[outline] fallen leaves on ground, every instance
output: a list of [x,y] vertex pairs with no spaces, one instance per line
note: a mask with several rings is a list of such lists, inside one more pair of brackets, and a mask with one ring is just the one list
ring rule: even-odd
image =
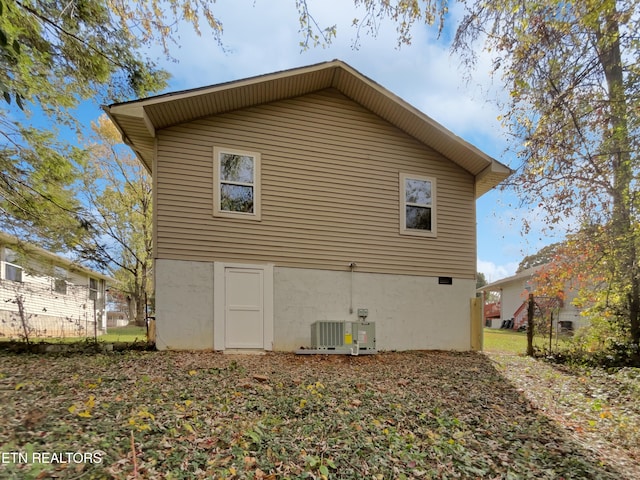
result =
[[213,353],[173,352],[129,352],[117,354],[62,356],[0,355],[0,445],[0,474],[3,478],[234,479],[301,479],[550,478],[639,478],[640,378],[636,369],[611,375],[597,371],[564,371],[528,358],[447,352],[405,352],[356,357],[325,355],[268,354],[263,356],[236,356]]

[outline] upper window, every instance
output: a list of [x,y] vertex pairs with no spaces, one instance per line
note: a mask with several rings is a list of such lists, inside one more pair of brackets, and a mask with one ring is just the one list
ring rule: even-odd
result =
[[98,294],[98,280],[94,278],[90,278],[89,281],[89,299],[92,300],[97,300],[99,295]]
[[214,216],[224,216],[244,217],[260,220],[260,153],[250,152],[214,147],[214,179],[215,183],[214,196]]
[[10,264],[5,262],[5,279],[11,281],[18,282],[22,282],[22,267],[15,265]]
[[403,234],[427,236],[436,236],[436,183],[434,178],[414,175],[400,174],[400,233]]
[[10,249],[5,248],[5,259],[4,270],[5,268],[4,277],[7,280],[17,282],[22,282],[23,271],[22,267],[13,262],[18,262],[18,255]]
[[54,270],[53,288],[54,292],[65,295],[67,294],[67,274],[66,270],[60,267],[55,267]]

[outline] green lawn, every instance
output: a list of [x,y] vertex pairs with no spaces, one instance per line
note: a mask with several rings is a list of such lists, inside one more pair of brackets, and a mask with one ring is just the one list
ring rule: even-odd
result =
[[[113,327],[109,328],[106,334],[98,336],[98,341],[106,343],[123,342],[123,343],[146,342],[146,327],[128,326],[123,327]],[[30,340],[33,343],[43,342],[52,343],[70,343],[83,342],[87,340],[92,340],[94,336],[86,337],[31,337]],[[7,336],[5,337],[0,337],[0,341],[18,340],[20,338]]]
[[[511,330],[484,328],[484,351],[489,352],[495,352],[521,354],[526,354],[527,341],[526,332],[519,332]],[[542,347],[546,341],[540,337],[534,337],[534,346]]]
[[146,327],[130,326],[123,327],[116,327],[108,328],[107,334],[101,335],[98,339],[99,341],[110,342],[125,342],[146,341]]

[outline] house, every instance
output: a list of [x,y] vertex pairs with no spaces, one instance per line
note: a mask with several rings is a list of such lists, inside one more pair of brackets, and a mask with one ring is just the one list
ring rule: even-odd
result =
[[[529,294],[533,294],[536,302],[545,315],[554,314],[554,325],[558,325],[567,330],[573,330],[587,325],[588,321],[582,316],[580,309],[572,303],[578,293],[569,284],[558,298],[543,297],[537,294],[536,274],[546,266],[541,265],[526,269],[513,275],[488,284],[478,289],[486,298],[489,293],[493,292],[499,295],[500,301],[496,303],[500,307],[499,315],[487,316],[485,311],[484,324],[491,328],[506,328],[518,329],[526,325],[527,319],[527,306]],[[487,302],[492,305],[497,302]]]
[[[105,285],[111,278],[80,266],[67,259],[31,245],[21,244],[17,238],[0,231],[0,336],[19,338],[24,336],[24,326],[21,318],[26,320],[29,336],[40,337],[92,336],[106,331]],[[21,308],[23,312],[23,318],[19,313]]]
[[499,319],[501,315],[501,307],[500,302],[490,302],[484,301],[484,323],[486,326],[490,326],[493,319]]
[[471,298],[475,296],[476,256],[476,200],[512,173],[510,169],[455,135],[412,106],[339,60],[202,88],[166,94],[104,107],[108,114],[154,179],[154,231],[157,349],[273,350],[290,351],[309,345],[311,323],[321,320],[376,322],[377,349],[470,349]]

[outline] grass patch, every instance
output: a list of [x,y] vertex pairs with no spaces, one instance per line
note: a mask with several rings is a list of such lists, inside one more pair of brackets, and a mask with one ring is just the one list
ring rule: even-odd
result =
[[527,341],[526,332],[519,332],[512,330],[488,328],[484,328],[484,351],[489,352],[497,352],[519,354],[525,354],[526,352]]
[[[498,353],[525,354],[527,345],[527,336],[526,332],[519,332],[508,329],[502,329],[484,328],[484,351]],[[533,340],[534,348],[540,351],[547,351],[549,348],[549,338],[541,335],[535,335]],[[567,338],[560,337],[557,346],[561,348],[565,347],[567,342]],[[556,351],[556,339],[554,335],[552,342],[552,351]]]
[[[107,333],[97,337],[98,343],[127,343],[146,342],[146,327],[130,326],[108,328]],[[94,336],[80,337],[75,337],[71,336],[65,337],[38,337],[34,336],[29,339],[32,344],[44,342],[50,344],[67,344],[93,342]],[[22,343],[19,337],[0,337],[0,341]]]
[[111,342],[135,342],[146,341],[146,334],[147,332],[146,327],[131,326],[119,327],[114,327],[108,328],[107,333],[98,337],[98,341]]

